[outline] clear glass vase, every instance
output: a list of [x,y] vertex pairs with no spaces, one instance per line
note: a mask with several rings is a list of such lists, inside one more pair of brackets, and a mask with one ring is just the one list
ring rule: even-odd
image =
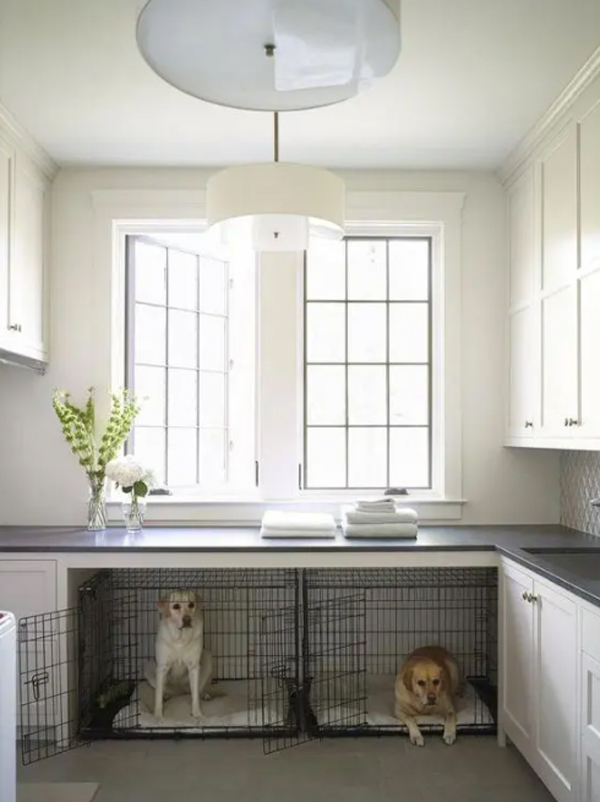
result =
[[126,533],[136,533],[142,531],[146,506],[146,502],[138,497],[132,494],[130,499],[123,502],[122,507]]
[[101,531],[106,529],[107,525],[107,514],[105,502],[105,480],[93,478],[89,482],[89,496],[88,505],[87,528],[90,531]]

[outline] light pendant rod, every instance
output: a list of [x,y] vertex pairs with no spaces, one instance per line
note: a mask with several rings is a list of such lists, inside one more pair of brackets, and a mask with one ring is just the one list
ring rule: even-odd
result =
[[274,161],[275,163],[279,162],[279,119],[278,112],[274,112]]

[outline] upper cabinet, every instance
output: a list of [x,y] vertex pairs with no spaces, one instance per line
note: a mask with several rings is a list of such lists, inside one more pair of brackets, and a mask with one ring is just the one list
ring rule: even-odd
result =
[[533,152],[517,176],[507,187],[507,213],[509,233],[509,275],[507,331],[508,371],[506,445],[531,447],[600,450],[600,371],[597,364],[600,347],[600,82],[599,78],[570,111],[569,118]]
[[49,199],[51,171],[41,165],[31,156],[14,135],[13,129],[3,130],[0,116],[0,358],[42,369],[49,359],[48,328],[48,263]]

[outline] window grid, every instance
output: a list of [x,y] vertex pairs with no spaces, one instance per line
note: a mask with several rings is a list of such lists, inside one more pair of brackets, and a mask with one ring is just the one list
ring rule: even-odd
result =
[[[163,464],[164,485],[169,486],[169,431],[194,429],[196,450],[195,463],[195,485],[202,482],[200,455],[202,430],[223,430],[223,464],[226,481],[228,470],[229,436],[228,405],[229,391],[229,361],[228,342],[229,292],[230,282],[227,262],[220,260],[224,268],[224,313],[202,311],[201,282],[202,256],[197,253],[166,244],[157,239],[140,235],[127,235],[126,240],[125,319],[126,342],[125,355],[125,386],[135,392],[135,368],[140,367],[162,368],[165,372],[164,389],[164,419],[162,424],[142,424],[140,428],[164,431]],[[135,247],[136,241],[165,249],[166,262],[164,280],[165,304],[136,300],[136,270]],[[165,363],[137,361],[135,357],[135,310],[140,306],[165,309]],[[179,311],[196,315],[196,363],[194,367],[178,365],[173,367],[169,361],[169,349],[170,313]],[[169,277],[170,259],[172,252],[184,253],[196,257],[196,302],[194,310],[170,303]],[[174,370],[193,372],[196,378],[196,426],[169,423],[169,399],[172,377],[170,372]],[[224,324],[224,338],[223,371],[201,367],[201,316],[222,319]],[[202,374],[217,374],[224,377],[224,397],[223,426],[201,426],[202,404]],[[126,453],[134,453],[136,426],[134,426],[126,445]]]
[[[386,429],[386,487],[390,487],[393,481],[391,474],[391,441],[390,434],[393,429],[425,429],[428,433],[427,459],[428,463],[428,480],[426,485],[412,485],[410,489],[430,489],[432,485],[433,466],[432,437],[433,386],[432,355],[433,346],[432,337],[432,237],[379,237],[357,236],[344,239],[344,298],[323,298],[307,299],[307,270],[308,253],[304,253],[303,290],[303,343],[304,347],[303,390],[303,462],[301,474],[303,488],[311,490],[363,490],[376,489],[372,486],[351,486],[349,480],[350,461],[349,456],[350,429]],[[428,253],[427,278],[427,299],[390,300],[390,241],[426,241]],[[348,243],[357,240],[377,242],[385,241],[385,299],[348,299]],[[397,366],[422,366],[427,368],[427,424],[390,424],[390,368]],[[308,369],[311,365],[344,367],[345,391],[345,422],[341,424],[308,424]],[[396,305],[427,304],[427,361],[390,361],[390,307]],[[311,485],[308,467],[308,430],[320,428],[335,429],[343,428],[345,432],[345,486],[331,486]],[[386,423],[369,423],[349,424],[349,367],[382,365],[385,369],[385,389]],[[344,362],[308,361],[308,305],[344,303]],[[349,361],[349,309],[351,304],[385,304],[385,360],[377,362]]]

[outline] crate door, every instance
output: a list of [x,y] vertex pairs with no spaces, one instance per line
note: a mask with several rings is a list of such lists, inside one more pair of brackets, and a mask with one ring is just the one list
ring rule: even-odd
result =
[[319,735],[329,734],[336,735],[359,733],[367,725],[366,644],[366,597],[364,591],[356,592],[335,588],[311,588],[305,596],[307,602],[304,608],[303,637],[303,684],[309,691],[310,705]]
[[263,732],[263,746],[265,754],[283,750],[311,739],[315,729],[312,725],[310,707],[302,686],[301,633],[301,614],[298,605],[294,605],[260,616],[256,672],[258,693],[260,700],[259,707]]
[[78,703],[78,666],[80,639],[80,609],[74,608],[19,619],[18,632],[20,717],[22,756],[22,764],[29,764],[69,750],[85,743],[79,736],[80,726]]

